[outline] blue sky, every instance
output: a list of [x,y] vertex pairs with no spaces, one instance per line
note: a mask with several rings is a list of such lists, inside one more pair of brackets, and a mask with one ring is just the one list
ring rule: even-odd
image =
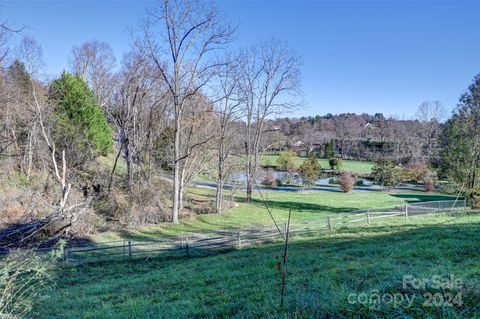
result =
[[[348,1],[242,1],[224,0],[217,3],[238,26],[238,36],[233,46],[250,45],[259,40],[274,37],[286,41],[303,56],[303,88],[307,105],[296,113],[297,116],[347,112],[396,114],[411,117],[420,103],[425,100],[439,100],[450,109],[456,104],[459,96],[467,87],[475,74],[480,73],[480,1],[426,1],[422,2],[410,1]],[[25,32],[38,40],[43,48],[48,73],[57,74],[67,67],[70,48],[87,40],[97,39],[111,43],[118,60],[129,47],[128,28],[137,26],[146,6],[151,6],[152,1],[119,0],[89,1],[17,1],[2,1],[0,16],[14,25],[26,25]]]

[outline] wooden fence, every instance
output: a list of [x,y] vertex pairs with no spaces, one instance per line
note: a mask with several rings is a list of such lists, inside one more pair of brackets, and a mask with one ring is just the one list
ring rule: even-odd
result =
[[[146,258],[158,253],[166,256],[179,257],[187,255],[204,254],[255,244],[278,240],[282,237],[279,231],[284,233],[286,224],[282,224],[280,228],[274,227],[269,228],[263,227],[256,227],[245,229],[219,231],[209,234],[190,234],[178,237],[144,241],[122,240],[104,242],[69,245],[63,249],[63,262],[75,264],[105,260],[125,259],[139,257]],[[307,236],[313,234],[361,223],[371,224],[380,219],[399,217],[405,219],[446,212],[454,212],[467,207],[466,200],[425,202],[355,211],[339,216],[328,216],[323,220],[298,222],[290,225],[289,236]],[[39,252],[49,252],[51,248],[35,250]]]

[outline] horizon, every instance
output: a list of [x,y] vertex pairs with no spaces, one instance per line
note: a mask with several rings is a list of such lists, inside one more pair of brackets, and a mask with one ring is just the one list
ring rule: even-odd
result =
[[[450,111],[455,107],[461,94],[465,91],[480,70],[480,42],[480,31],[475,25],[475,14],[480,8],[479,2],[362,2],[284,1],[280,2],[264,1],[217,1],[219,8],[238,26],[237,37],[232,46],[236,48],[252,45],[260,40],[273,37],[286,42],[303,57],[302,84],[306,106],[290,115],[296,117],[346,113],[367,114],[383,113],[385,117],[413,118],[418,107],[424,100],[438,100]],[[111,45],[118,63],[129,48],[129,38],[127,29],[136,27],[145,11],[154,1],[125,1],[48,1],[6,1],[1,8],[2,17],[14,26],[25,26],[24,35],[32,36],[42,45],[48,78],[56,77],[64,70],[68,70],[68,60],[71,48],[93,39],[106,42]]]

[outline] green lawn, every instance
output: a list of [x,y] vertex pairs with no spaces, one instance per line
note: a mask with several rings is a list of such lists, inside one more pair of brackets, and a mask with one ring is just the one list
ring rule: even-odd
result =
[[[112,170],[115,163],[116,154],[112,152],[113,153],[110,153],[106,156],[100,156],[96,158],[97,162],[104,166],[106,168],[110,171]],[[124,161],[122,157],[120,157],[117,162],[115,173],[118,176],[125,176],[127,173],[127,166],[125,160]]]
[[[289,209],[292,209],[292,222],[305,221],[325,220],[326,216],[345,214],[354,210],[402,204],[409,202],[455,199],[454,197],[438,194],[427,194],[422,192],[404,191],[381,192],[361,191],[356,191],[347,194],[338,192],[314,191],[295,192],[277,191],[270,191],[254,192],[254,202],[250,204],[245,203],[244,192],[237,192],[236,206],[222,214],[207,214],[194,217],[181,219],[180,225],[174,225],[167,223],[142,228],[128,229],[116,232],[109,232],[97,234],[91,238],[95,241],[105,241],[129,238],[137,240],[154,238],[165,235],[176,235],[188,232],[206,232],[224,229],[244,228],[258,225],[265,226],[271,226],[272,222],[265,207],[260,195],[263,195],[275,218],[282,222],[286,220]],[[192,188],[189,193],[190,200],[204,203],[214,201],[214,193],[213,189],[197,188]]]
[[[363,174],[370,174],[374,163],[367,161],[345,160],[344,159],[343,164],[344,165],[343,169],[349,172],[353,172]],[[278,155],[263,155],[261,163],[263,165],[268,165],[277,166],[277,161]],[[322,168],[326,169],[330,169],[328,159],[319,159],[319,162]],[[306,158],[300,157],[295,157],[295,162],[296,168],[300,166]]]
[[[307,238],[292,238],[289,251],[289,273],[284,310],[279,308],[280,280],[276,257],[282,254],[282,245],[276,243],[246,248],[212,256],[170,259],[159,258],[99,263],[74,267],[60,267],[51,277],[57,283],[36,302],[31,318],[254,318],[264,317],[271,318],[480,318],[480,266],[478,258],[480,254],[480,215],[462,215],[458,214],[408,219],[394,218],[388,220],[388,225],[383,222],[325,233],[319,233]],[[424,288],[402,287],[402,278],[409,275],[419,278],[431,279],[435,274],[444,278],[453,275],[461,280],[464,286],[444,291],[428,286]],[[398,303],[363,304],[355,302],[362,293],[368,294],[408,294],[413,301],[410,307],[406,302]],[[456,296],[460,294],[463,305],[436,307],[425,304],[426,293]],[[320,203],[310,199],[301,210],[306,214],[316,211]],[[352,205],[346,203],[338,206],[347,208]]]

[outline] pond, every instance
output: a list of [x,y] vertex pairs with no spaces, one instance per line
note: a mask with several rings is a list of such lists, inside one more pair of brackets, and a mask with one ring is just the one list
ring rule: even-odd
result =
[[[282,184],[289,185],[303,185],[303,180],[300,174],[296,172],[290,172],[271,170],[259,170],[257,177],[255,182],[261,185],[266,176],[270,175],[277,180],[281,181]],[[247,179],[245,172],[236,172],[231,174],[227,180],[228,183],[242,184],[246,184]],[[330,177],[328,178],[321,178],[317,179],[316,184],[318,186],[324,186],[332,184],[331,180],[333,181],[337,179],[337,177]],[[362,179],[363,186],[369,186],[373,184],[372,182],[368,180]]]

